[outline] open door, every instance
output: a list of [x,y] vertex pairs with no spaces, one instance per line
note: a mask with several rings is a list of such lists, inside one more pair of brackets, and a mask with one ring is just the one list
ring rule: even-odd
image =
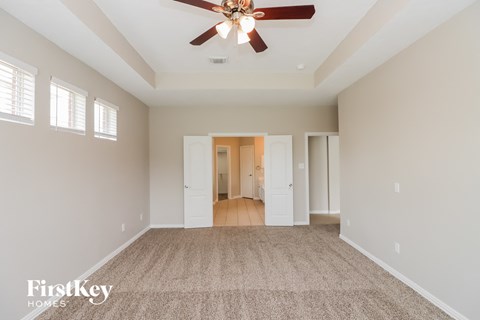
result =
[[294,222],[293,211],[293,176],[292,143],[292,136],[265,136],[264,144],[265,192],[265,224],[268,226],[293,226]]
[[184,136],[184,224],[186,228],[213,227],[213,214],[212,201],[213,197],[212,182],[212,138],[207,136]]

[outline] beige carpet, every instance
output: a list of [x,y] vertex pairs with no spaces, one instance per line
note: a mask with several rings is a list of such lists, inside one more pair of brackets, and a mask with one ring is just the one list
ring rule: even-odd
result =
[[220,319],[336,319],[340,320],[385,319],[450,319],[448,316],[338,238],[339,228],[335,225],[319,225],[292,228],[252,227],[230,227],[186,230],[182,229],[161,229],[151,230],[97,272],[90,278],[94,284],[110,284],[114,286],[110,297],[102,306],[92,306],[85,298],[69,299],[68,307],[49,310],[38,319],[58,319],[62,320],[85,319],[115,320],[120,319]]

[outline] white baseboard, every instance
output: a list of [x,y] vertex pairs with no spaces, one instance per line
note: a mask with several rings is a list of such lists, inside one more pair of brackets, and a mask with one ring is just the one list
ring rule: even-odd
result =
[[310,214],[328,214],[331,213],[327,210],[310,210]]
[[[150,229],[150,227],[148,226],[118,248],[109,254],[96,264],[76,279],[74,280],[85,280],[91,275],[126,248]],[[42,307],[36,308],[31,312],[20,320],[33,320],[45,311],[50,308],[49,306],[53,305],[54,302],[62,299],[63,297],[53,297],[47,300],[51,303],[45,303]]]
[[237,196],[233,196],[228,199],[232,199],[230,200],[234,199],[238,199],[243,197],[240,195],[235,195]]
[[294,225],[297,226],[309,225],[309,222],[305,221],[296,221],[295,220]]
[[149,228],[154,229],[162,229],[179,228],[184,228],[184,224],[153,224],[149,226],[151,227]]
[[338,210],[332,211],[326,210],[310,210],[310,214],[338,214],[341,212]]
[[340,239],[341,239],[364,255],[371,260],[388,272],[396,278],[411,288],[433,304],[455,319],[458,320],[469,320],[469,319],[451,307],[417,284],[413,281],[396,270],[355,243],[346,237],[340,234]]
[[254,197],[253,200],[260,200],[262,199],[258,197]]

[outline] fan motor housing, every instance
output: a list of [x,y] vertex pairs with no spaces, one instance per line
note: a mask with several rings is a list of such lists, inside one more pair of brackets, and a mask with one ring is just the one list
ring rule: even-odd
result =
[[[232,12],[238,12],[250,14],[253,13],[254,8],[254,4],[252,0],[222,0],[221,6],[227,11]],[[223,14],[227,17],[229,17],[229,15],[225,13]]]

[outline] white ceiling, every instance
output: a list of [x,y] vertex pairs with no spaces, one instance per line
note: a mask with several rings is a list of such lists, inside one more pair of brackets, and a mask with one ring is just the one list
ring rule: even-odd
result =
[[[226,19],[223,15],[170,0],[144,0],[140,1],[120,0],[94,0],[118,29],[156,71],[163,72],[244,72],[256,71],[277,72],[298,72],[296,66],[301,63],[305,64],[305,72],[313,72],[364,15],[376,0],[257,0],[255,4],[257,8],[306,4],[315,4],[316,12],[311,20],[287,20],[257,21],[256,28],[269,48],[263,53],[256,54],[249,44],[236,45],[233,32],[226,40],[216,36],[201,46],[191,46],[189,42],[217,23]],[[208,56],[229,56],[229,63],[224,65],[211,65],[208,60]]]
[[[369,0],[256,0],[255,7],[264,7],[305,4],[315,4],[316,13],[311,21],[257,21],[257,29],[269,47],[264,53],[256,54],[248,44],[236,46],[231,35],[226,41],[216,36],[200,47],[191,46],[189,42],[215,24],[223,19],[222,15],[169,0],[94,0],[98,6],[118,30],[157,74],[158,79],[164,74],[174,75],[181,80],[193,74],[201,79],[223,74],[246,77],[252,74],[261,77],[286,77],[290,81],[296,81],[294,77],[313,78],[313,74],[377,1]],[[319,85],[297,89],[273,88],[256,89],[248,86],[223,89],[214,85],[200,88],[176,86],[152,88],[117,51],[109,45],[59,0],[0,0],[0,7],[136,96],[150,106],[173,106],[224,105],[234,94],[252,98],[242,100],[241,104],[261,105],[335,105],[337,94],[354,82],[474,1],[470,0],[410,0],[402,10],[389,21]],[[210,55],[228,55],[229,63],[222,65],[212,65],[207,61]],[[305,64],[305,69],[300,71],[295,68],[300,63]]]

